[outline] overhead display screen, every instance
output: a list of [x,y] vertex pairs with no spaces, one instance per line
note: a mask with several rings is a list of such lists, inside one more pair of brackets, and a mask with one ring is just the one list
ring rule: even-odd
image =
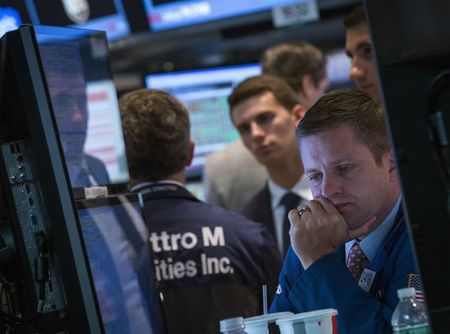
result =
[[34,25],[65,26],[104,31],[109,41],[124,37],[130,34],[130,27],[122,0],[63,0],[59,1],[15,0],[0,0],[0,38],[5,32],[17,29],[21,24],[30,23]]
[[238,139],[239,135],[231,121],[227,99],[236,85],[246,78],[260,74],[261,70],[259,64],[243,64],[245,65],[228,66],[158,74],[151,74],[146,77],[147,88],[161,89],[173,95],[183,103],[190,113],[191,125],[191,135],[196,145],[194,160],[188,170],[188,176],[200,175],[202,169],[208,155],[223,148],[228,144]]
[[89,29],[105,31],[108,39],[111,40],[126,36],[130,31],[128,23],[122,2],[118,0],[79,0],[75,1],[71,0],[63,0],[61,1],[34,1],[34,8],[36,13],[35,24],[59,26],[70,26]]
[[239,16],[251,14],[272,9],[273,7],[299,3],[304,2],[304,0],[229,0],[221,0],[144,0],[149,26],[152,31],[159,31],[176,28]]

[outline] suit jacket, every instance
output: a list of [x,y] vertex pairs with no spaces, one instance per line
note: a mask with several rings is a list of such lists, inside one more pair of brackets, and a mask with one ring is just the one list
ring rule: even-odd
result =
[[205,164],[203,178],[205,194],[205,198],[207,202],[218,205],[226,209],[238,212],[242,209],[242,207],[257,191],[263,187],[268,178],[267,170],[259,163],[243,144],[241,139],[230,144],[224,149],[209,155]]
[[401,208],[390,231],[380,246],[369,268],[375,272],[375,277],[369,292],[364,291],[357,283],[345,265],[345,246],[340,247],[335,253],[324,256],[314,263],[305,271],[291,247],[288,253],[281,273],[279,277],[279,285],[275,299],[270,308],[270,312],[291,311],[295,313],[327,308],[334,308],[338,310],[337,318],[339,333],[351,334],[364,333],[390,333],[390,322],[393,311],[398,302],[397,290],[409,286],[409,278],[417,273],[413,253],[407,232]]
[[277,284],[277,279],[282,263],[281,256],[275,243],[266,228],[260,224],[251,221],[240,215],[198,200],[183,187],[172,183],[159,183],[139,189],[143,193],[145,218],[149,228],[150,240],[153,251],[156,276],[159,282],[160,290],[164,297],[163,306],[167,320],[168,333],[219,333],[219,320],[237,316],[253,316],[261,313],[261,284],[267,284],[269,289],[274,292]]
[[271,197],[267,182],[266,185],[258,192],[254,196],[250,201],[246,203],[241,212],[245,216],[250,219],[254,221],[260,222],[264,224],[270,232],[275,240],[276,239],[273,214],[272,210]]

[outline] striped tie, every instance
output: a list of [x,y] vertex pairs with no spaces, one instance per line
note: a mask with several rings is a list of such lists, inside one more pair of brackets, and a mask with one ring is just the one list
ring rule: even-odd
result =
[[358,242],[355,242],[349,252],[349,254],[347,260],[347,266],[350,271],[353,275],[356,281],[358,282],[364,269],[365,268],[369,265],[369,261],[368,259],[362,250]]

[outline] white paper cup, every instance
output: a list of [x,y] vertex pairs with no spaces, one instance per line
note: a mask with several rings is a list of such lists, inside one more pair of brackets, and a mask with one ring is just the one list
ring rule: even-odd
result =
[[337,309],[324,309],[315,311],[301,313],[279,319],[276,322],[280,330],[280,334],[337,334],[337,326],[336,321]]
[[248,334],[269,334],[269,323],[275,323],[279,319],[284,317],[294,315],[290,312],[279,312],[277,313],[270,313],[265,315],[261,315],[247,318],[244,319],[245,327],[245,332]]

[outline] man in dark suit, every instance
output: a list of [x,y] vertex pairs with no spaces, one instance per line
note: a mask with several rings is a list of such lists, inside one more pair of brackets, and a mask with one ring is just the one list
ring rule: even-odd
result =
[[231,118],[238,131],[243,142],[261,164],[265,166],[269,175],[269,179],[267,183],[244,207],[241,213],[253,220],[261,222],[269,228],[278,244],[280,251],[284,254],[289,244],[287,211],[294,207],[303,199],[312,198],[307,184],[303,178],[303,169],[300,159],[295,136],[295,127],[304,114],[305,108],[299,104],[297,94],[282,80],[273,76],[262,75],[250,78],[244,81],[236,87],[228,99],[231,111]]
[[289,311],[302,312],[335,307],[338,311],[337,324],[340,333],[390,333],[390,323],[393,311],[398,302],[397,293],[398,289],[412,286],[418,278],[417,270],[401,207],[401,192],[392,150],[385,125],[382,108],[364,92],[346,90],[329,93],[320,98],[314,106],[310,108],[296,129],[303,163],[314,199],[289,212],[291,243],[280,278],[276,296],[271,308],[271,312]]
[[193,158],[194,145],[190,137],[190,124],[188,112],[178,101],[165,92],[154,90],[137,90],[121,97],[120,106],[132,186],[132,190],[143,194],[145,216],[149,231],[149,241],[153,252],[155,273],[161,292],[168,333],[217,333],[220,319],[239,316],[247,317],[261,313],[262,302],[260,291],[262,284],[268,284],[269,290],[274,291],[281,266],[281,256],[271,235],[263,225],[255,223],[240,215],[200,201],[185,188],[185,167],[189,165]]

